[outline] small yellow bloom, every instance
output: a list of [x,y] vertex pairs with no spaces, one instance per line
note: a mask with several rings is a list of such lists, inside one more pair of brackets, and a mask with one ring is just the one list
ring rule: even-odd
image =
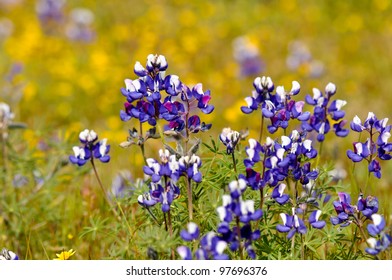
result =
[[71,256],[75,254],[75,251],[72,249],[71,249],[68,251],[63,250],[61,253],[55,255],[58,257],[53,260],[68,260]]

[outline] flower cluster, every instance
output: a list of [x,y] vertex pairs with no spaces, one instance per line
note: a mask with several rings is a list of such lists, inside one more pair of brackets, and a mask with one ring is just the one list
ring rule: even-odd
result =
[[149,192],[139,196],[138,199],[139,204],[145,207],[151,207],[158,203],[161,203],[163,213],[164,212],[168,212],[173,201],[175,199],[179,196],[180,190],[176,183],[181,174],[180,165],[175,155],[170,155],[169,151],[160,149],[159,152],[161,163],[151,157],[146,160],[147,164],[143,169],[145,174],[151,177],[150,187]]
[[263,71],[265,67],[264,61],[263,61],[257,48],[247,37],[243,36],[239,36],[233,40],[233,55],[240,68],[239,75],[241,77],[252,77],[256,75]]
[[288,55],[286,59],[286,64],[290,71],[297,71],[301,69],[306,69],[309,77],[316,78],[321,76],[324,72],[324,64],[319,60],[314,59],[308,47],[303,41],[296,40],[289,43],[288,48]]
[[308,121],[302,123],[302,129],[309,132],[314,131],[317,133],[317,140],[320,142],[324,141],[326,134],[331,130],[331,126],[336,135],[340,137],[344,137],[348,135],[349,131],[350,130],[343,128],[347,121],[343,119],[346,113],[341,108],[346,105],[346,101],[338,99],[331,101],[331,97],[336,94],[336,85],[332,83],[328,83],[325,89],[325,93],[322,93],[318,88],[313,88],[313,96],[306,95],[305,101],[310,105],[314,106],[314,110]]
[[[207,260],[211,259],[218,260],[228,260],[228,255],[223,253],[227,247],[227,243],[219,237],[213,232],[209,232],[201,238],[199,248],[194,252],[194,257],[190,248],[184,245],[177,248],[177,252],[183,260],[191,260],[194,258],[198,260]],[[181,231],[181,236],[183,240],[188,241],[193,241],[198,239],[200,231],[198,227],[195,223],[189,223],[186,230]]]
[[68,38],[73,41],[87,42],[91,42],[94,38],[95,34],[92,28],[92,25],[94,21],[94,15],[92,11],[88,9],[84,8],[74,8],[70,13],[70,21],[66,28],[65,32]]
[[367,228],[368,232],[372,237],[370,237],[367,241],[367,242],[370,246],[370,248],[366,248],[365,250],[368,254],[375,255],[385,250],[392,245],[392,237],[385,232],[385,228],[386,224],[384,219],[381,215],[377,214],[374,214],[370,216],[374,224],[368,224]]
[[152,158],[146,160],[147,164],[143,169],[145,174],[151,177],[150,192],[139,196],[138,201],[142,206],[149,207],[154,205],[159,202],[162,204],[162,211],[167,212],[170,208],[172,201],[178,197],[180,193],[180,190],[176,183],[181,176],[185,176],[190,180],[200,183],[202,179],[202,175],[198,168],[201,166],[201,158],[194,154],[191,156],[186,155],[181,157],[177,160],[176,155],[171,155],[167,149],[159,149],[160,162]]
[[303,112],[303,108],[305,103],[304,101],[299,101],[297,102],[291,99],[294,96],[300,92],[300,85],[297,81],[293,81],[291,90],[287,93],[283,86],[277,86],[275,95],[273,92],[275,87],[270,77],[257,77],[253,83],[254,89],[251,97],[246,97],[247,106],[242,106],[241,109],[243,113],[248,114],[261,108],[262,116],[270,119],[271,123],[268,127],[268,131],[272,133],[276,132],[280,128],[286,129],[290,120],[297,119],[301,121],[307,121],[310,116],[310,112]]
[[351,198],[349,194],[343,192],[339,192],[341,193],[338,193],[339,201],[334,201],[333,204],[335,210],[337,214],[336,218],[335,216],[330,218],[332,224],[335,225],[339,224],[341,227],[345,227],[351,224],[353,218],[355,213],[356,213],[357,209],[355,206],[351,205]]
[[[174,75],[165,76],[166,69],[169,67],[165,57],[161,55],[154,55],[150,54],[147,58],[146,67],[142,66],[140,62],[136,62],[134,69],[134,73],[140,78],[133,80],[129,79],[125,79],[125,88],[121,88],[121,93],[125,96],[127,101],[124,105],[125,109],[120,111],[120,117],[122,121],[127,121],[133,118],[137,119],[142,123],[146,122],[152,126],[156,126],[158,119],[165,119],[168,123],[164,130],[171,130],[177,133],[186,131],[186,137],[191,133],[209,130],[212,124],[206,124],[200,120],[199,115],[191,115],[192,109],[197,108],[206,114],[210,114],[214,110],[214,106],[209,104],[211,98],[210,91],[203,91],[202,84],[196,84],[192,89],[181,82],[178,76]],[[162,92],[166,92],[166,97],[162,98]]]
[[226,150],[227,154],[232,154],[234,153],[234,149],[238,143],[240,139],[240,133],[236,131],[234,131],[230,128],[229,127],[227,128],[223,128],[222,132],[219,137],[220,137],[221,142],[225,145],[227,149]]
[[341,227],[345,227],[353,223],[358,223],[357,219],[361,219],[361,216],[355,214],[362,213],[364,219],[370,219],[372,215],[377,213],[379,205],[377,197],[369,196],[365,198],[360,194],[358,198],[357,205],[351,205],[351,198],[349,194],[342,192],[338,192],[339,201],[334,201],[333,205],[338,216],[331,217],[331,222],[334,226],[339,224]]
[[[246,169],[246,174],[240,177],[246,179],[248,185],[253,189],[257,190],[269,185],[277,188],[274,192],[274,198],[282,197],[282,193],[285,187],[284,185],[279,185],[279,183],[286,180],[286,178],[291,178],[297,181],[300,181],[302,185],[308,184],[310,180],[315,180],[318,176],[318,170],[311,170],[309,160],[317,157],[317,151],[313,148],[311,140],[305,138],[305,134],[302,134],[295,130],[288,136],[281,136],[281,143],[274,141],[268,137],[264,146],[254,139],[249,139],[249,146],[245,147],[248,157],[244,162]],[[254,169],[255,163],[263,161],[263,172],[259,173]]]
[[[392,150],[392,143],[388,142],[390,135],[391,125],[387,125],[388,119],[386,118],[378,120],[374,113],[369,112],[368,116],[363,124],[359,117],[355,116],[350,126],[352,130],[360,133],[365,131],[370,135],[365,142],[353,142],[353,151],[349,150],[347,152],[347,156],[354,162],[359,162],[365,159],[368,163],[368,169],[369,173],[373,173],[376,178],[381,178],[381,166],[379,160],[390,160],[392,157],[390,153]],[[377,136],[377,140],[372,138]]]
[[91,160],[91,161],[95,158],[100,160],[102,162],[106,163],[110,161],[109,150],[110,152],[110,145],[107,144],[107,138],[98,141],[98,136],[94,130],[84,129],[79,135],[79,139],[82,145],[82,146],[73,146],[74,155],[69,156],[70,163],[76,164],[80,166],[84,165],[87,161]]
[[[242,240],[244,240],[244,247],[250,258],[255,259],[255,253],[252,247],[252,241],[257,240],[260,236],[260,230],[252,230],[251,222],[260,220],[263,214],[262,209],[255,209],[254,204],[254,200],[243,200],[242,195],[247,188],[245,180],[240,179],[229,183],[229,187],[230,195],[223,195],[222,199],[223,205],[217,208],[217,210],[221,222],[218,226],[217,232],[221,234],[221,238],[229,244],[232,251],[242,250]],[[234,222],[233,226],[230,224]]]
[[[284,233],[288,232],[287,238],[290,239],[296,234],[294,233],[304,234],[307,232],[307,228],[304,222],[297,214],[298,214],[294,207],[292,209],[292,215],[290,215],[283,213],[280,214],[283,224],[278,224],[276,228],[280,232],[284,232]],[[310,215],[308,221],[310,226],[317,229],[322,229],[326,225],[326,221],[319,221],[320,216],[322,212],[319,210],[314,210]]]

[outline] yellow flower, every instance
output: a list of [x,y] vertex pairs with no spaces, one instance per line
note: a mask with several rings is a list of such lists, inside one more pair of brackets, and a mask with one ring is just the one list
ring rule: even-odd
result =
[[53,260],[68,260],[71,256],[75,254],[75,251],[72,249],[71,249],[68,251],[63,250],[61,253],[55,255],[58,257]]

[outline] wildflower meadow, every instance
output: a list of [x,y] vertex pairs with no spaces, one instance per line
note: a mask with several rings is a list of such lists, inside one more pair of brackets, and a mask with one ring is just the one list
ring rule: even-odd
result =
[[392,26],[389,14],[392,8],[390,1],[291,1],[193,1],[104,1],[99,5],[94,1],[48,0],[0,0],[0,152],[0,260],[391,260],[392,235],[391,176],[392,145],[390,116],[392,61],[390,57]]

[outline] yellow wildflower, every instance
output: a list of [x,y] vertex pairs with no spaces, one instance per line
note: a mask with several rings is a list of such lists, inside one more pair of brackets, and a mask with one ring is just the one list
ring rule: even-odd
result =
[[75,251],[72,249],[71,249],[68,251],[63,250],[61,253],[55,255],[58,257],[53,260],[68,260],[71,256],[75,254]]

